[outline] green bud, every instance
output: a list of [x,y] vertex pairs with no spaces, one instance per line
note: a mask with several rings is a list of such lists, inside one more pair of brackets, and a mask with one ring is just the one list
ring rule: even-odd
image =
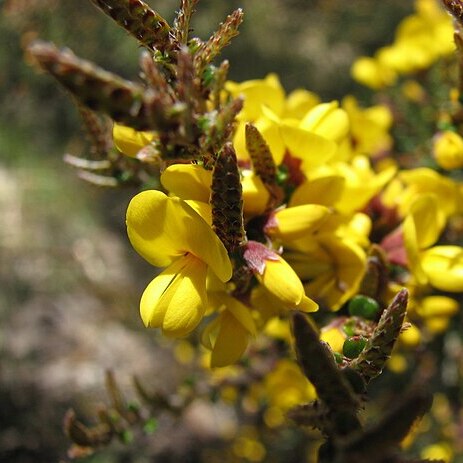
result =
[[342,364],[343,360],[343,355],[338,352],[333,352],[333,355],[336,363],[338,364]]
[[369,297],[362,295],[355,295],[350,301],[348,305],[348,311],[351,316],[357,316],[362,317],[369,320],[374,320],[379,312],[380,307],[377,301]]
[[346,339],[343,345],[343,353],[347,358],[352,359],[357,358],[364,348],[368,340],[362,336],[354,336]]

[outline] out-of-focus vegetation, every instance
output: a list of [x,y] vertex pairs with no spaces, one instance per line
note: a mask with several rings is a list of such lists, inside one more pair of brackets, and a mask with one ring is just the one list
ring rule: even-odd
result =
[[[69,48],[124,76],[131,77],[137,72],[139,51],[134,43],[88,2],[71,0],[8,0],[0,5],[0,101],[0,213],[2,218],[0,236],[1,287],[0,306],[2,356],[0,374],[0,459],[11,463],[56,461],[64,457],[67,444],[61,430],[61,421],[65,409],[72,403],[83,413],[93,411],[90,398],[102,399],[103,369],[108,368],[122,371],[122,385],[127,385],[129,376],[135,372],[148,379],[152,386],[174,385],[180,376],[169,349],[155,345],[152,333],[139,333],[137,304],[139,294],[151,272],[127,249],[123,228],[124,211],[132,191],[104,192],[92,187],[81,188],[80,182],[60,161],[65,151],[79,153],[87,149],[77,128],[78,120],[76,112],[51,80],[35,74],[23,60],[23,47],[38,36]],[[236,7],[244,7],[246,18],[240,37],[224,52],[231,62],[231,78],[238,81],[264,76],[269,72],[277,72],[288,90],[301,86],[315,91],[327,100],[347,94],[354,85],[348,74],[355,56],[372,53],[378,46],[390,41],[397,21],[412,9],[412,1],[391,0],[387,2],[327,0],[318,1],[274,0],[259,2],[255,0],[231,1],[201,0],[193,25],[199,36],[206,38],[213,26]],[[199,461],[194,439],[206,439],[215,433],[209,421],[194,435],[191,430],[199,423],[192,415],[202,412],[195,409],[191,411],[191,423],[179,426],[166,416],[163,426],[167,431],[146,452],[162,461]],[[175,0],[148,2],[170,20],[177,5]],[[126,450],[116,449],[111,454],[93,457],[93,461],[127,461]],[[279,450],[290,461],[290,454],[297,446],[297,435],[293,447]],[[148,457],[133,454],[130,461],[149,461]],[[175,449],[167,437],[175,431],[177,436]]]

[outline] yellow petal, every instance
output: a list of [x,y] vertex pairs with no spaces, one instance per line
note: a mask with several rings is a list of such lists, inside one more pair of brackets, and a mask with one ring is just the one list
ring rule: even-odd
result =
[[191,253],[208,264],[217,276],[223,281],[227,281],[231,278],[232,270],[231,263],[224,245],[210,227],[195,211],[179,198],[168,197],[163,193],[156,190],[148,190],[139,194],[132,199],[127,209],[127,228],[129,238],[134,248],[149,262],[157,266],[165,266],[169,264],[176,258],[187,253]]
[[463,248],[456,246],[436,246],[422,253],[422,266],[425,273],[428,277],[431,285],[440,290],[452,292],[459,292],[463,291]]
[[335,142],[295,126],[286,123],[281,125],[281,134],[286,145],[292,156],[302,159],[302,169],[306,171],[326,163],[335,154],[337,147]]
[[271,236],[287,241],[293,240],[314,232],[320,227],[330,213],[330,210],[326,207],[314,204],[307,204],[283,209],[276,212],[270,227],[266,228],[266,232]]
[[244,106],[238,116],[238,120],[255,121],[262,113],[262,107],[268,107],[275,113],[280,114],[284,105],[285,93],[278,78],[275,74],[270,74],[264,79],[259,79],[247,81],[237,84],[233,82],[227,82],[226,87],[234,97],[240,96],[244,98]]
[[226,305],[227,309],[233,316],[248,332],[250,334],[254,336],[256,335],[256,330],[255,323],[249,308],[243,304],[234,297],[226,296]]
[[439,166],[449,170],[463,168],[463,138],[458,134],[451,131],[445,131],[434,136],[434,142],[433,146],[434,156]]
[[416,225],[412,215],[408,215],[403,222],[403,229],[404,245],[406,250],[408,267],[410,271],[414,276],[419,284],[423,285],[427,284],[428,280],[427,276],[422,267],[421,262],[420,250],[418,244]]
[[199,324],[205,312],[207,305],[206,280],[207,270],[207,265],[200,260],[192,256],[188,256],[184,258],[189,260],[188,264],[183,268],[176,285],[172,289],[174,292],[168,304],[165,314],[162,326],[163,332],[168,336],[178,337],[187,335]]
[[[186,264],[181,257],[175,261],[161,273],[151,281],[145,290],[141,298],[140,305],[140,315],[145,326],[154,328],[161,327],[163,318],[164,318],[166,306],[159,306],[159,301],[173,283],[178,274]],[[160,311],[161,308],[163,312]]]
[[302,308],[308,311],[314,311],[318,309],[317,303],[307,301],[304,297],[305,295],[303,286],[298,276],[287,262],[278,256],[278,260],[267,260],[263,274],[261,275],[257,273],[256,276],[262,285],[288,308],[298,308],[302,301]]
[[162,174],[160,179],[163,186],[171,193],[185,200],[194,200],[208,203],[210,195],[210,188],[212,180],[212,172],[199,165],[189,164],[173,164],[166,169]]
[[220,328],[211,355],[211,367],[223,367],[234,363],[240,359],[246,349],[249,339],[249,333],[245,327],[235,318],[233,314],[226,310],[221,315]]
[[185,200],[186,203],[210,226],[212,226],[212,212],[210,204],[199,201],[193,200]]
[[349,130],[349,119],[347,114],[344,110],[339,108],[338,102],[334,101],[333,102],[320,104],[313,108],[302,120],[300,124],[300,127],[328,139],[338,142],[348,134]]
[[325,342],[328,343],[332,351],[342,353],[343,347],[344,342],[346,338],[346,336],[342,330],[338,327],[329,327],[326,329],[322,329],[320,336],[320,339]]
[[322,177],[310,179],[302,184],[296,189],[291,197],[290,204],[291,207],[305,204],[318,204],[326,206],[333,206],[340,198],[344,189],[345,181],[344,177],[337,175],[331,175]]
[[125,126],[115,123],[113,129],[113,137],[116,148],[127,156],[135,157],[141,149],[148,145],[154,139],[154,134],[150,132],[137,131],[130,127]]
[[248,216],[261,215],[266,209],[270,195],[267,189],[260,178],[251,171],[246,170],[243,171],[242,184],[243,206],[245,214]]
[[219,329],[220,329],[221,318],[222,317],[218,316],[207,324],[201,333],[200,340],[201,344],[207,349],[212,351]]
[[[302,272],[301,277],[305,280],[304,272],[311,273],[313,280],[304,285],[308,295],[318,301],[322,301],[325,306],[331,310],[337,310],[357,292],[366,269],[366,256],[363,250],[353,242],[345,238],[340,239],[334,235],[327,235],[319,238],[319,248],[305,255],[305,261],[301,260],[298,264]],[[318,275],[314,271],[318,269]]]
[[397,78],[396,72],[391,68],[373,58],[367,57],[361,57],[355,61],[351,69],[351,74],[354,79],[360,83],[374,89],[379,89],[385,86],[392,85],[394,84]]
[[291,118],[300,119],[311,109],[315,106],[321,102],[318,96],[312,92],[308,91],[304,89],[296,89],[289,94],[286,101],[286,105],[284,113],[284,118]]
[[434,317],[450,317],[457,313],[459,309],[459,303],[454,299],[444,296],[439,296],[430,296],[426,297],[421,301],[417,308],[417,312],[419,316],[425,318]]
[[154,328],[161,327],[167,336],[178,337],[184,336],[191,332],[202,319],[207,304],[206,285],[206,279],[207,267],[203,262],[191,255],[187,255],[176,261],[150,283],[143,293],[140,304],[140,313],[145,326]]
[[410,211],[414,221],[417,235],[417,243],[419,248],[422,249],[429,247],[437,241],[442,230],[442,224],[440,227],[438,222],[439,212],[439,208],[435,195],[426,194],[417,198],[411,206]]

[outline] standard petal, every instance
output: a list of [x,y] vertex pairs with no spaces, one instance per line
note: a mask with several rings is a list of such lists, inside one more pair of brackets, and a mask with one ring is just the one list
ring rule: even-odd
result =
[[313,179],[310,179],[302,184],[296,189],[291,197],[290,202],[290,207],[306,204],[318,204],[328,206],[334,206],[341,196],[345,185],[345,178],[340,175],[330,175]]
[[275,212],[274,220],[270,222],[273,226],[266,228],[266,232],[271,236],[276,237],[285,241],[289,241],[300,238],[315,231],[325,220],[330,213],[328,208],[320,205],[310,204],[286,208]]
[[319,135],[312,133],[307,130],[288,124],[284,123],[281,127],[282,136],[285,143],[292,156],[299,158],[303,161],[302,166],[303,170],[306,171],[319,166],[325,163],[335,154],[337,147],[336,143]]
[[349,119],[345,110],[338,107],[339,106],[338,102],[334,101],[329,103],[323,103],[318,105],[309,111],[300,123],[300,127],[321,136],[338,142],[348,134],[349,130]]
[[154,139],[154,134],[150,132],[137,131],[130,127],[118,124],[114,124],[113,131],[113,137],[116,148],[127,156],[135,157],[141,149],[148,145]]
[[160,179],[163,186],[172,194],[186,200],[194,200],[208,203],[210,195],[210,188],[212,180],[212,172],[199,165],[189,164],[173,164],[166,169],[162,174]]
[[222,281],[226,281],[231,278],[232,266],[226,250],[223,244],[208,224],[186,203],[178,198],[167,197],[164,193],[154,190],[148,190],[141,193],[134,197],[130,203],[127,212],[127,228],[129,238],[134,248],[149,262],[157,266],[166,266],[179,256],[190,253],[207,263]]

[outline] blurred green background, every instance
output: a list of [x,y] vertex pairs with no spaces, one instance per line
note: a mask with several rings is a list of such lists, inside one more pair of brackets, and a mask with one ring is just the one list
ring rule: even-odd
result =
[[[0,2],[0,196],[0,461],[14,463],[64,461],[68,443],[61,430],[62,418],[66,409],[73,405],[82,414],[94,412],[94,401],[103,400],[103,371],[108,367],[117,371],[122,385],[128,385],[132,374],[136,373],[147,379],[151,387],[168,388],[179,380],[180,370],[174,367],[170,350],[156,342],[156,335],[141,328],[137,308],[139,295],[153,272],[130,248],[125,236],[124,219],[125,208],[134,190],[110,191],[102,190],[78,180],[71,169],[62,163],[63,153],[85,154],[86,145],[75,109],[50,77],[37,74],[24,60],[23,47],[36,37],[49,40],[128,78],[134,78],[137,73],[139,50],[136,43],[87,1],[65,0],[8,0]],[[241,34],[224,53],[231,63],[230,78],[237,81],[263,77],[270,72],[278,73],[287,91],[302,86],[320,94],[325,101],[353,92],[368,101],[369,93],[354,84],[349,75],[350,64],[359,55],[372,54],[376,48],[391,41],[396,23],[413,9],[413,0],[391,0],[387,2],[331,0],[201,0],[193,22],[194,34],[205,39],[233,8],[242,7],[246,15]],[[196,461],[190,426],[164,422],[165,435],[160,434],[145,453],[129,457],[122,449],[94,457],[91,461]],[[160,0],[147,2],[171,22],[178,5],[177,0]],[[176,438],[174,449],[169,434],[175,428]]]

